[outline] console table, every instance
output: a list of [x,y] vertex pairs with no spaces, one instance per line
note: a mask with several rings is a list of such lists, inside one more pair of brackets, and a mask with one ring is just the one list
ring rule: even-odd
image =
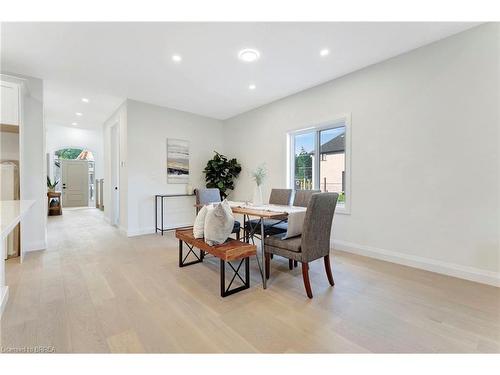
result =
[[[162,236],[165,231],[168,231],[183,228],[183,227],[164,228],[164,222],[163,218],[164,208],[164,199],[170,198],[181,197],[188,197],[195,196],[195,194],[156,194],[155,197],[155,233],[159,233],[157,232],[160,231]],[[162,225],[158,228],[158,200],[160,200],[160,223]]]

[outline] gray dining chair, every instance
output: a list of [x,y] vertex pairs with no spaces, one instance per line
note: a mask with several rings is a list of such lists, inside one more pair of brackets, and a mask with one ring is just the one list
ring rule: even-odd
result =
[[[313,194],[321,192],[318,190],[295,190],[292,206],[307,207],[308,204]],[[286,220],[282,220],[284,221],[272,223],[274,224],[269,223],[268,232],[271,236],[273,234],[286,233],[288,224]],[[293,268],[298,266],[298,262],[295,260],[289,259],[289,269],[292,270]]]
[[275,254],[302,263],[302,272],[305,289],[308,297],[313,298],[309,277],[309,263],[319,258],[323,258],[326,272],[330,285],[334,285],[329,256],[330,250],[330,237],[333,218],[338,197],[338,193],[316,193],[311,196],[304,221],[302,235],[284,240],[282,234],[273,235],[265,238],[265,270],[266,278],[270,277],[270,264],[271,254]]
[[[312,195],[320,192],[320,190],[295,190],[292,206],[307,207]],[[269,223],[269,233],[274,234],[285,233],[287,230],[287,221],[285,220],[281,221],[275,220]]]
[[271,192],[269,200],[269,204],[282,205],[289,205],[290,203],[292,193],[292,189],[272,189]]
[[293,202],[293,206],[306,207],[307,207],[311,198],[313,194],[318,193],[321,191],[319,190],[295,190]]
[[[199,210],[199,205],[205,205],[213,203],[217,203],[221,202],[221,197],[219,188],[202,188],[200,189],[195,189],[195,193],[197,208],[197,213]],[[241,223],[235,220],[233,229],[231,233],[236,234],[236,239],[240,240],[240,233]]]

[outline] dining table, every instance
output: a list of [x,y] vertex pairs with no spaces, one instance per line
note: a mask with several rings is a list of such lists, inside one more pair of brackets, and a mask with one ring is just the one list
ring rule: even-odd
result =
[[[238,202],[228,201],[233,214],[238,214],[243,215],[244,219],[245,240],[249,241],[250,237],[253,237],[257,228],[259,228],[261,233],[260,238],[261,244],[260,263],[257,255],[257,261],[262,280],[263,289],[267,289],[267,283],[263,268],[265,261],[265,246],[264,242],[265,238],[264,234],[264,223],[266,219],[272,219],[282,221],[286,221],[289,217],[288,212],[294,212],[299,211],[305,213],[306,209],[305,207],[299,207],[288,205],[287,206],[283,205],[265,204],[256,205],[246,202]],[[246,223],[250,221],[250,217],[257,218],[258,222],[252,229],[250,233],[246,233]],[[198,209],[204,206],[204,204],[195,204],[194,206]]]

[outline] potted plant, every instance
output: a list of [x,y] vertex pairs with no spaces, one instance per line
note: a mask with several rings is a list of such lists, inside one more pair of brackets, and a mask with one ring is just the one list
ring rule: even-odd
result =
[[47,177],[47,187],[49,192],[55,192],[55,189],[57,185],[59,182],[59,180],[54,180],[54,182],[53,183],[48,175]]
[[262,164],[256,168],[251,174],[252,177],[256,184],[256,187],[254,192],[253,203],[257,205],[262,205],[263,203],[262,190],[262,185],[266,176],[267,176],[267,171],[264,164]]
[[228,196],[228,190],[234,190],[234,181],[238,176],[241,171],[241,167],[235,158],[230,159],[214,150],[215,154],[214,157],[206,163],[207,165],[204,170],[206,181],[206,188],[217,188],[220,190],[221,198],[224,199]]

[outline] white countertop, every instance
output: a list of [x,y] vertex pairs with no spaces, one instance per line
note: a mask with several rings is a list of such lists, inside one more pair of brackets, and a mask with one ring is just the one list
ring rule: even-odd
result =
[[35,202],[34,200],[12,200],[8,201],[0,201],[0,219],[1,239],[3,239],[9,234]]

